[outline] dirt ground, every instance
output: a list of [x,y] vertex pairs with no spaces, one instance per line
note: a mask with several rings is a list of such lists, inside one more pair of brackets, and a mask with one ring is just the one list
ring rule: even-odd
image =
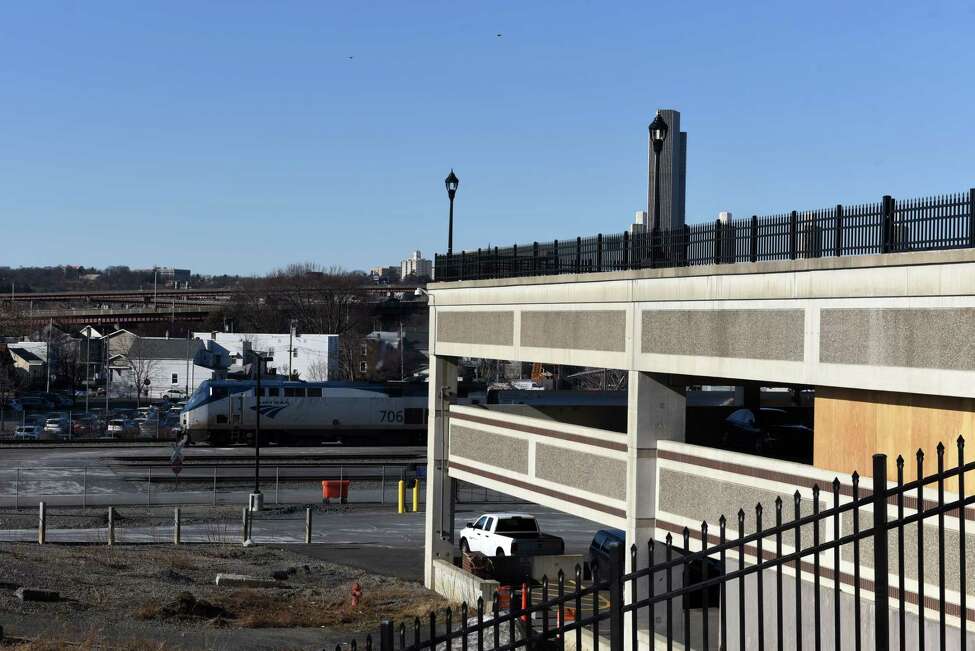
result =
[[[416,582],[385,576],[321,560],[296,550],[274,546],[186,545],[176,548],[164,545],[113,546],[4,543],[0,545],[0,623],[7,636],[32,642],[17,642],[17,649],[100,648],[125,649],[281,649],[329,648],[355,637],[361,642],[385,618],[406,622],[449,604]],[[275,588],[227,588],[214,585],[218,572],[275,578]],[[21,602],[13,593],[20,587],[59,591],[61,600],[54,602]],[[352,586],[359,583],[362,596],[358,605],[352,605]]]

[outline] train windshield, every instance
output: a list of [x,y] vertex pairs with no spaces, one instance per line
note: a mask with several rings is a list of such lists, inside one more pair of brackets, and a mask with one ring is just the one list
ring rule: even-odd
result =
[[183,411],[189,411],[201,405],[206,401],[210,394],[210,384],[209,380],[205,380],[196,389],[185,406]]

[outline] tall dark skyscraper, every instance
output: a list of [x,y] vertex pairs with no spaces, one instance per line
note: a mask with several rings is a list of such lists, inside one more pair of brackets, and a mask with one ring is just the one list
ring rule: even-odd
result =
[[[669,128],[660,156],[660,230],[664,231],[682,228],[685,223],[686,169],[687,133],[680,130],[680,113],[674,110],[664,109],[657,111]],[[655,187],[653,149],[648,137],[649,162],[648,213],[651,217],[651,229],[654,204],[653,192]]]

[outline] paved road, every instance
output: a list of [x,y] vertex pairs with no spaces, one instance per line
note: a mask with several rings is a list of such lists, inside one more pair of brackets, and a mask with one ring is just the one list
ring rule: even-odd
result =
[[[101,448],[58,446],[38,448],[0,448],[0,506],[34,506],[40,499],[53,506],[84,505],[243,503],[252,487],[254,450],[240,447],[224,448],[194,447],[186,452],[187,463],[177,477],[168,466],[148,468],[143,465],[148,457],[154,463],[169,463],[170,446],[130,448],[111,446]],[[268,498],[285,503],[310,503],[321,499],[320,479],[353,479],[351,500],[359,502],[379,502],[395,499],[396,483],[401,477],[408,461],[422,457],[424,449],[420,447],[382,446],[362,447],[317,446],[313,447],[275,447],[262,450],[261,483]],[[315,466],[294,467],[295,462],[313,458]],[[207,463],[212,459],[219,467],[198,467],[197,463]],[[385,477],[385,489],[379,482]]]

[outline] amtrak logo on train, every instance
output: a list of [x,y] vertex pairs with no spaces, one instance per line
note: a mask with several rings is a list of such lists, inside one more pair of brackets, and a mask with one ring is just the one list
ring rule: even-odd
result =
[[[272,419],[289,405],[287,404],[280,405],[260,405],[260,413],[262,416],[266,416]],[[252,410],[257,411],[257,405],[253,405],[249,407]]]

